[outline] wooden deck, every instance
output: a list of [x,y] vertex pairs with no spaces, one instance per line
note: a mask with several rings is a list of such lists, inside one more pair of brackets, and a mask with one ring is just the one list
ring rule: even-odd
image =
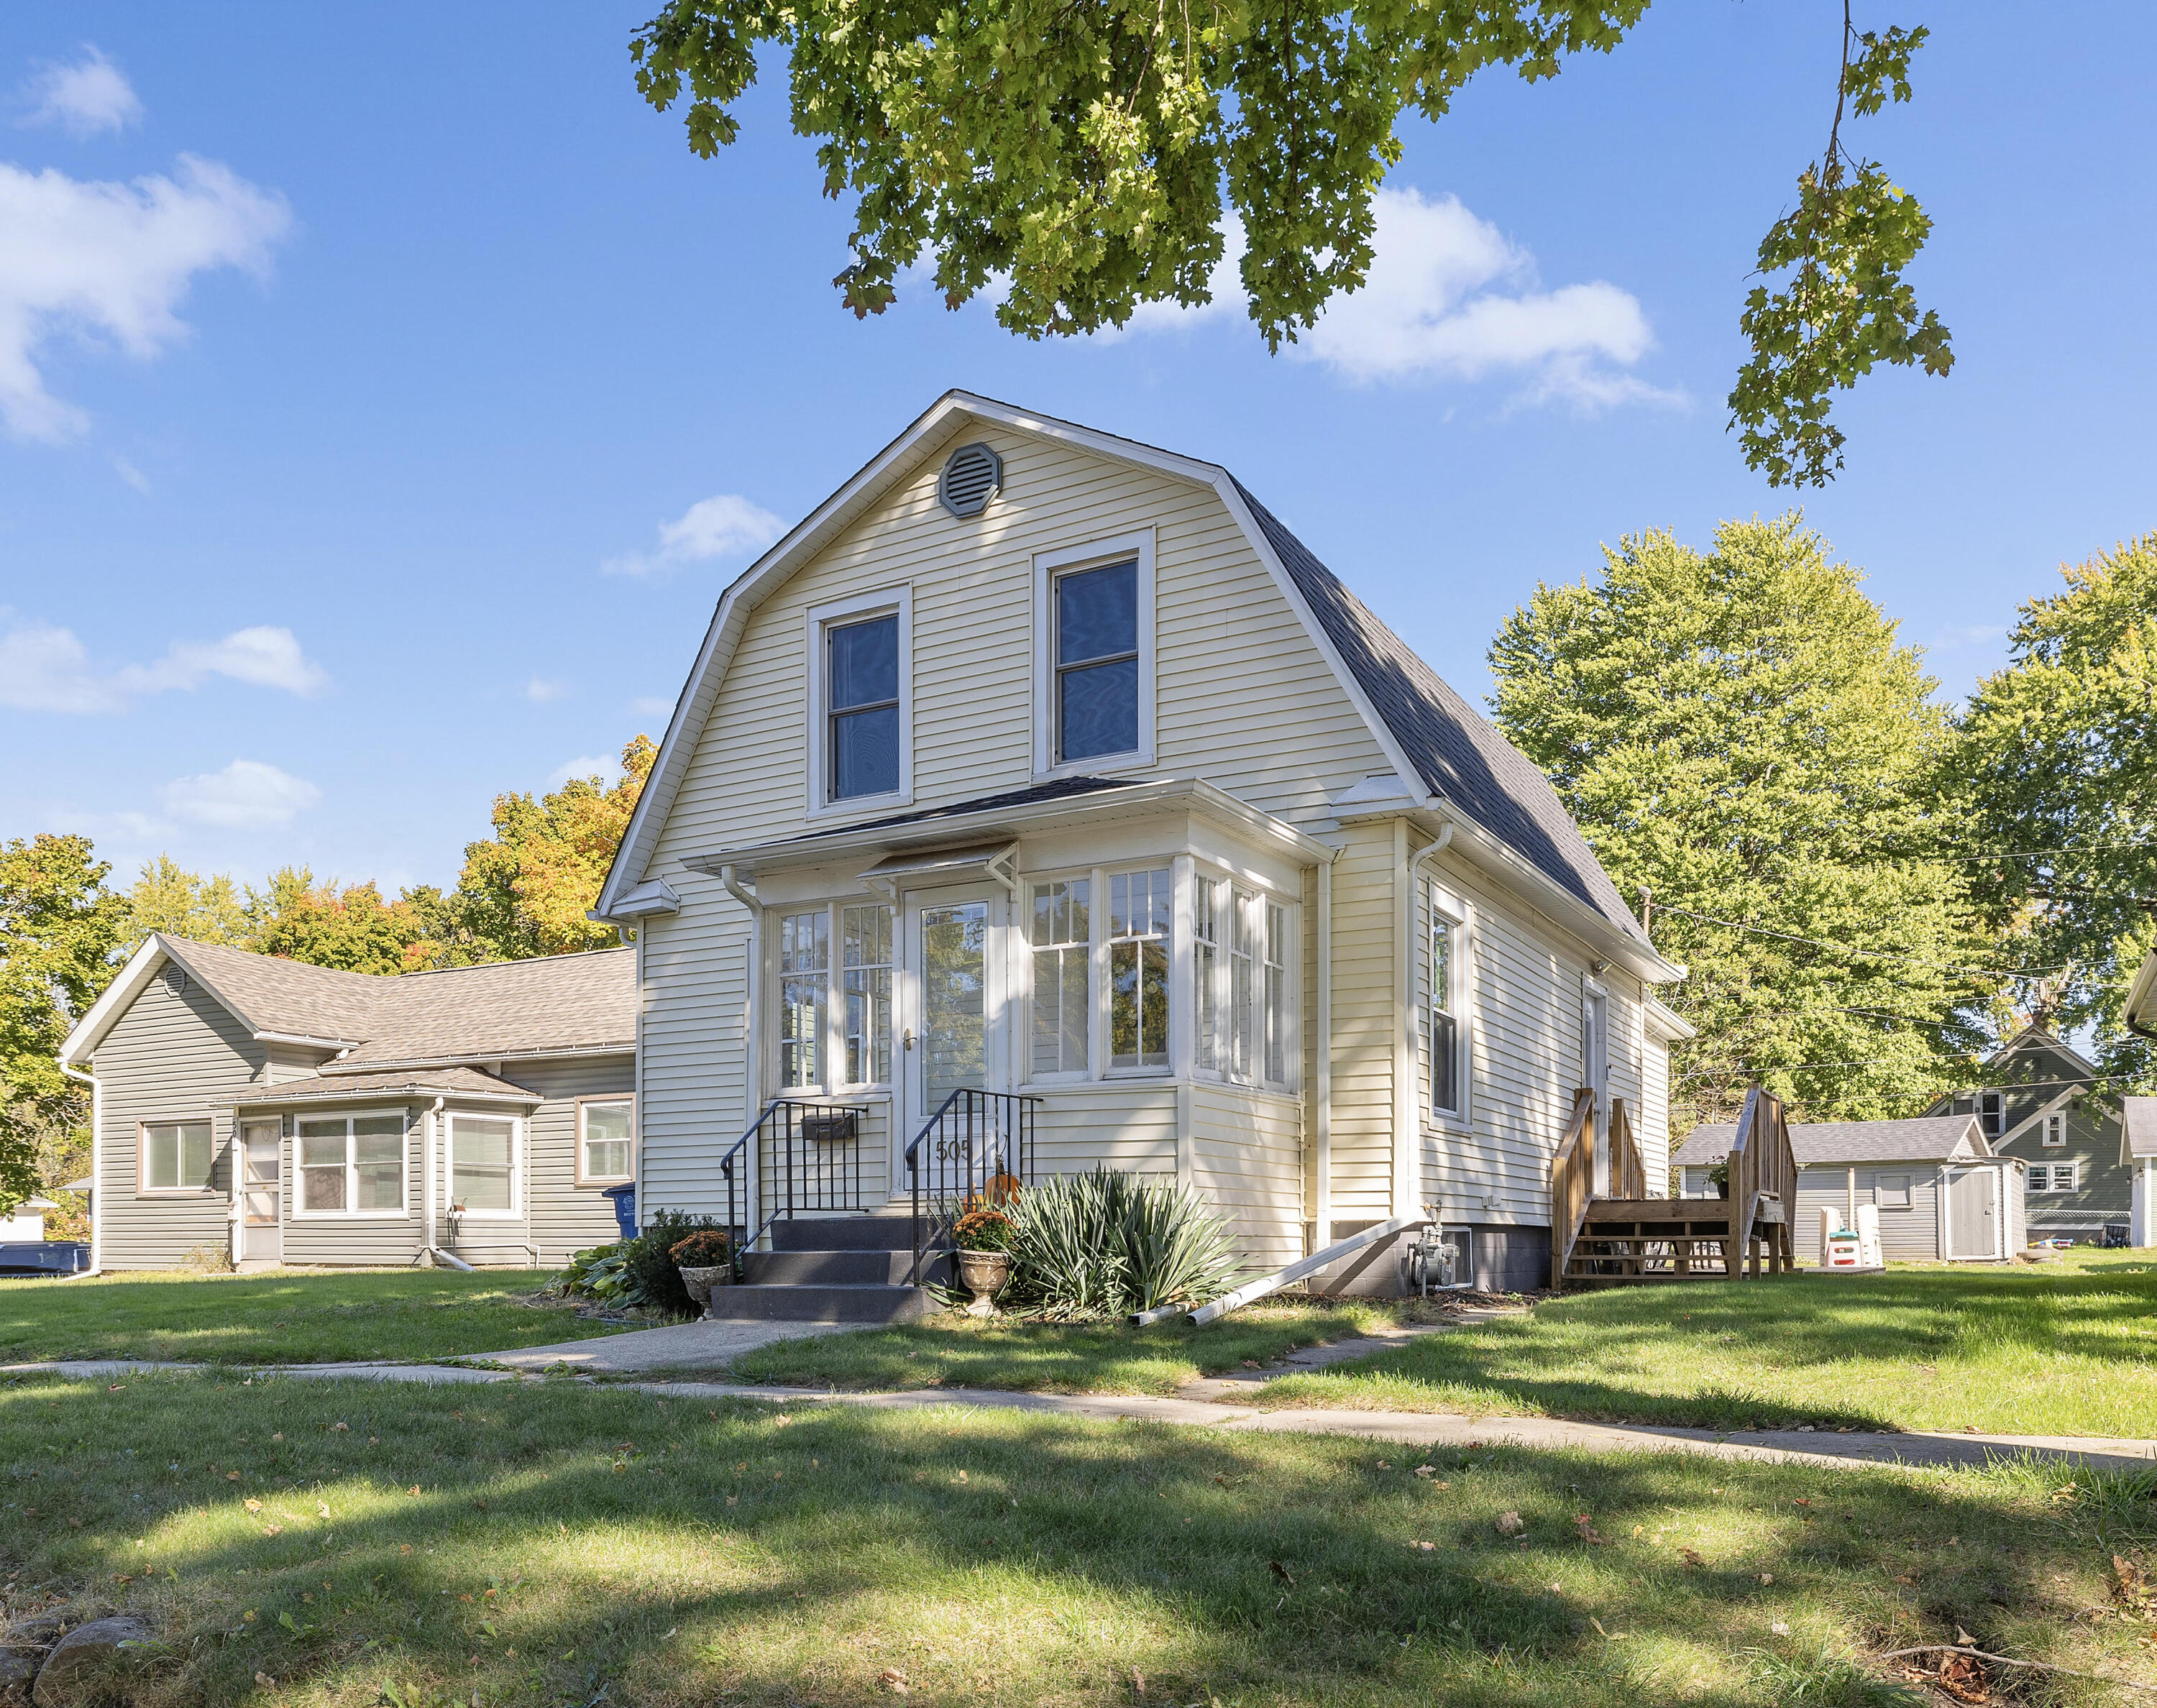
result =
[[1664,1280],[1735,1278],[1740,1273],[1758,1275],[1764,1251],[1769,1273],[1784,1273],[1784,1242],[1779,1239],[1780,1205],[1762,1205],[1765,1217],[1756,1216],[1751,1239],[1739,1241],[1733,1250],[1732,1202],[1722,1198],[1591,1200],[1561,1276],[1565,1284],[1588,1285]]

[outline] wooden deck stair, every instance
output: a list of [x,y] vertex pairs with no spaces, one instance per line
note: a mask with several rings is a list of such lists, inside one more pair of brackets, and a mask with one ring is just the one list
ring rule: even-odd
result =
[[1650,1198],[1645,1170],[1623,1099],[1614,1099],[1598,1153],[1594,1095],[1588,1089],[1578,1092],[1565,1140],[1552,1164],[1552,1287],[1758,1277],[1764,1259],[1769,1273],[1789,1273],[1794,1264],[1789,1213],[1795,1201],[1797,1171],[1781,1101],[1756,1087],[1747,1096],[1728,1160],[1729,1195],[1722,1198]]

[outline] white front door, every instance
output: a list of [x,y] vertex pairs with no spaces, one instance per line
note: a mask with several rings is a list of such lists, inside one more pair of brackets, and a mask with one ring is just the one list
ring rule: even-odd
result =
[[248,1260],[281,1262],[281,1121],[243,1122],[240,1130],[239,1159],[241,1200],[236,1257]]
[[905,897],[902,1037],[903,1118],[896,1131],[893,1187],[895,1196],[909,1190],[903,1159],[905,1147],[956,1089],[1001,1090],[1010,1083],[1006,1017],[1009,1006],[1003,939],[1007,908],[1001,888],[971,887],[910,893]]

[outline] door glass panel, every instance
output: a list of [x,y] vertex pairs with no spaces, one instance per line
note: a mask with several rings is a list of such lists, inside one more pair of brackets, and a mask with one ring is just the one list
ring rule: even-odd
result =
[[246,1225],[257,1227],[275,1226],[278,1222],[281,1136],[275,1124],[250,1124],[244,1130],[243,1161],[245,1186],[244,1214]]
[[934,1114],[953,1091],[964,1088],[986,1088],[987,903],[980,901],[923,907],[919,916],[922,948],[922,1095],[924,1114]]

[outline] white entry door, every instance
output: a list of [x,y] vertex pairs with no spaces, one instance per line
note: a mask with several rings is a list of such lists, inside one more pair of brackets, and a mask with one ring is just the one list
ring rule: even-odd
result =
[[1005,1016],[1008,1007],[1003,939],[1006,908],[1002,890],[979,886],[908,893],[906,898],[902,1036],[903,1119],[896,1132],[893,1193],[903,1196],[909,1187],[903,1161],[905,1146],[956,1089],[1002,1089],[1009,1083]]
[[282,1143],[281,1121],[243,1122],[240,1131],[241,1201],[237,1258],[257,1261],[281,1262]]

